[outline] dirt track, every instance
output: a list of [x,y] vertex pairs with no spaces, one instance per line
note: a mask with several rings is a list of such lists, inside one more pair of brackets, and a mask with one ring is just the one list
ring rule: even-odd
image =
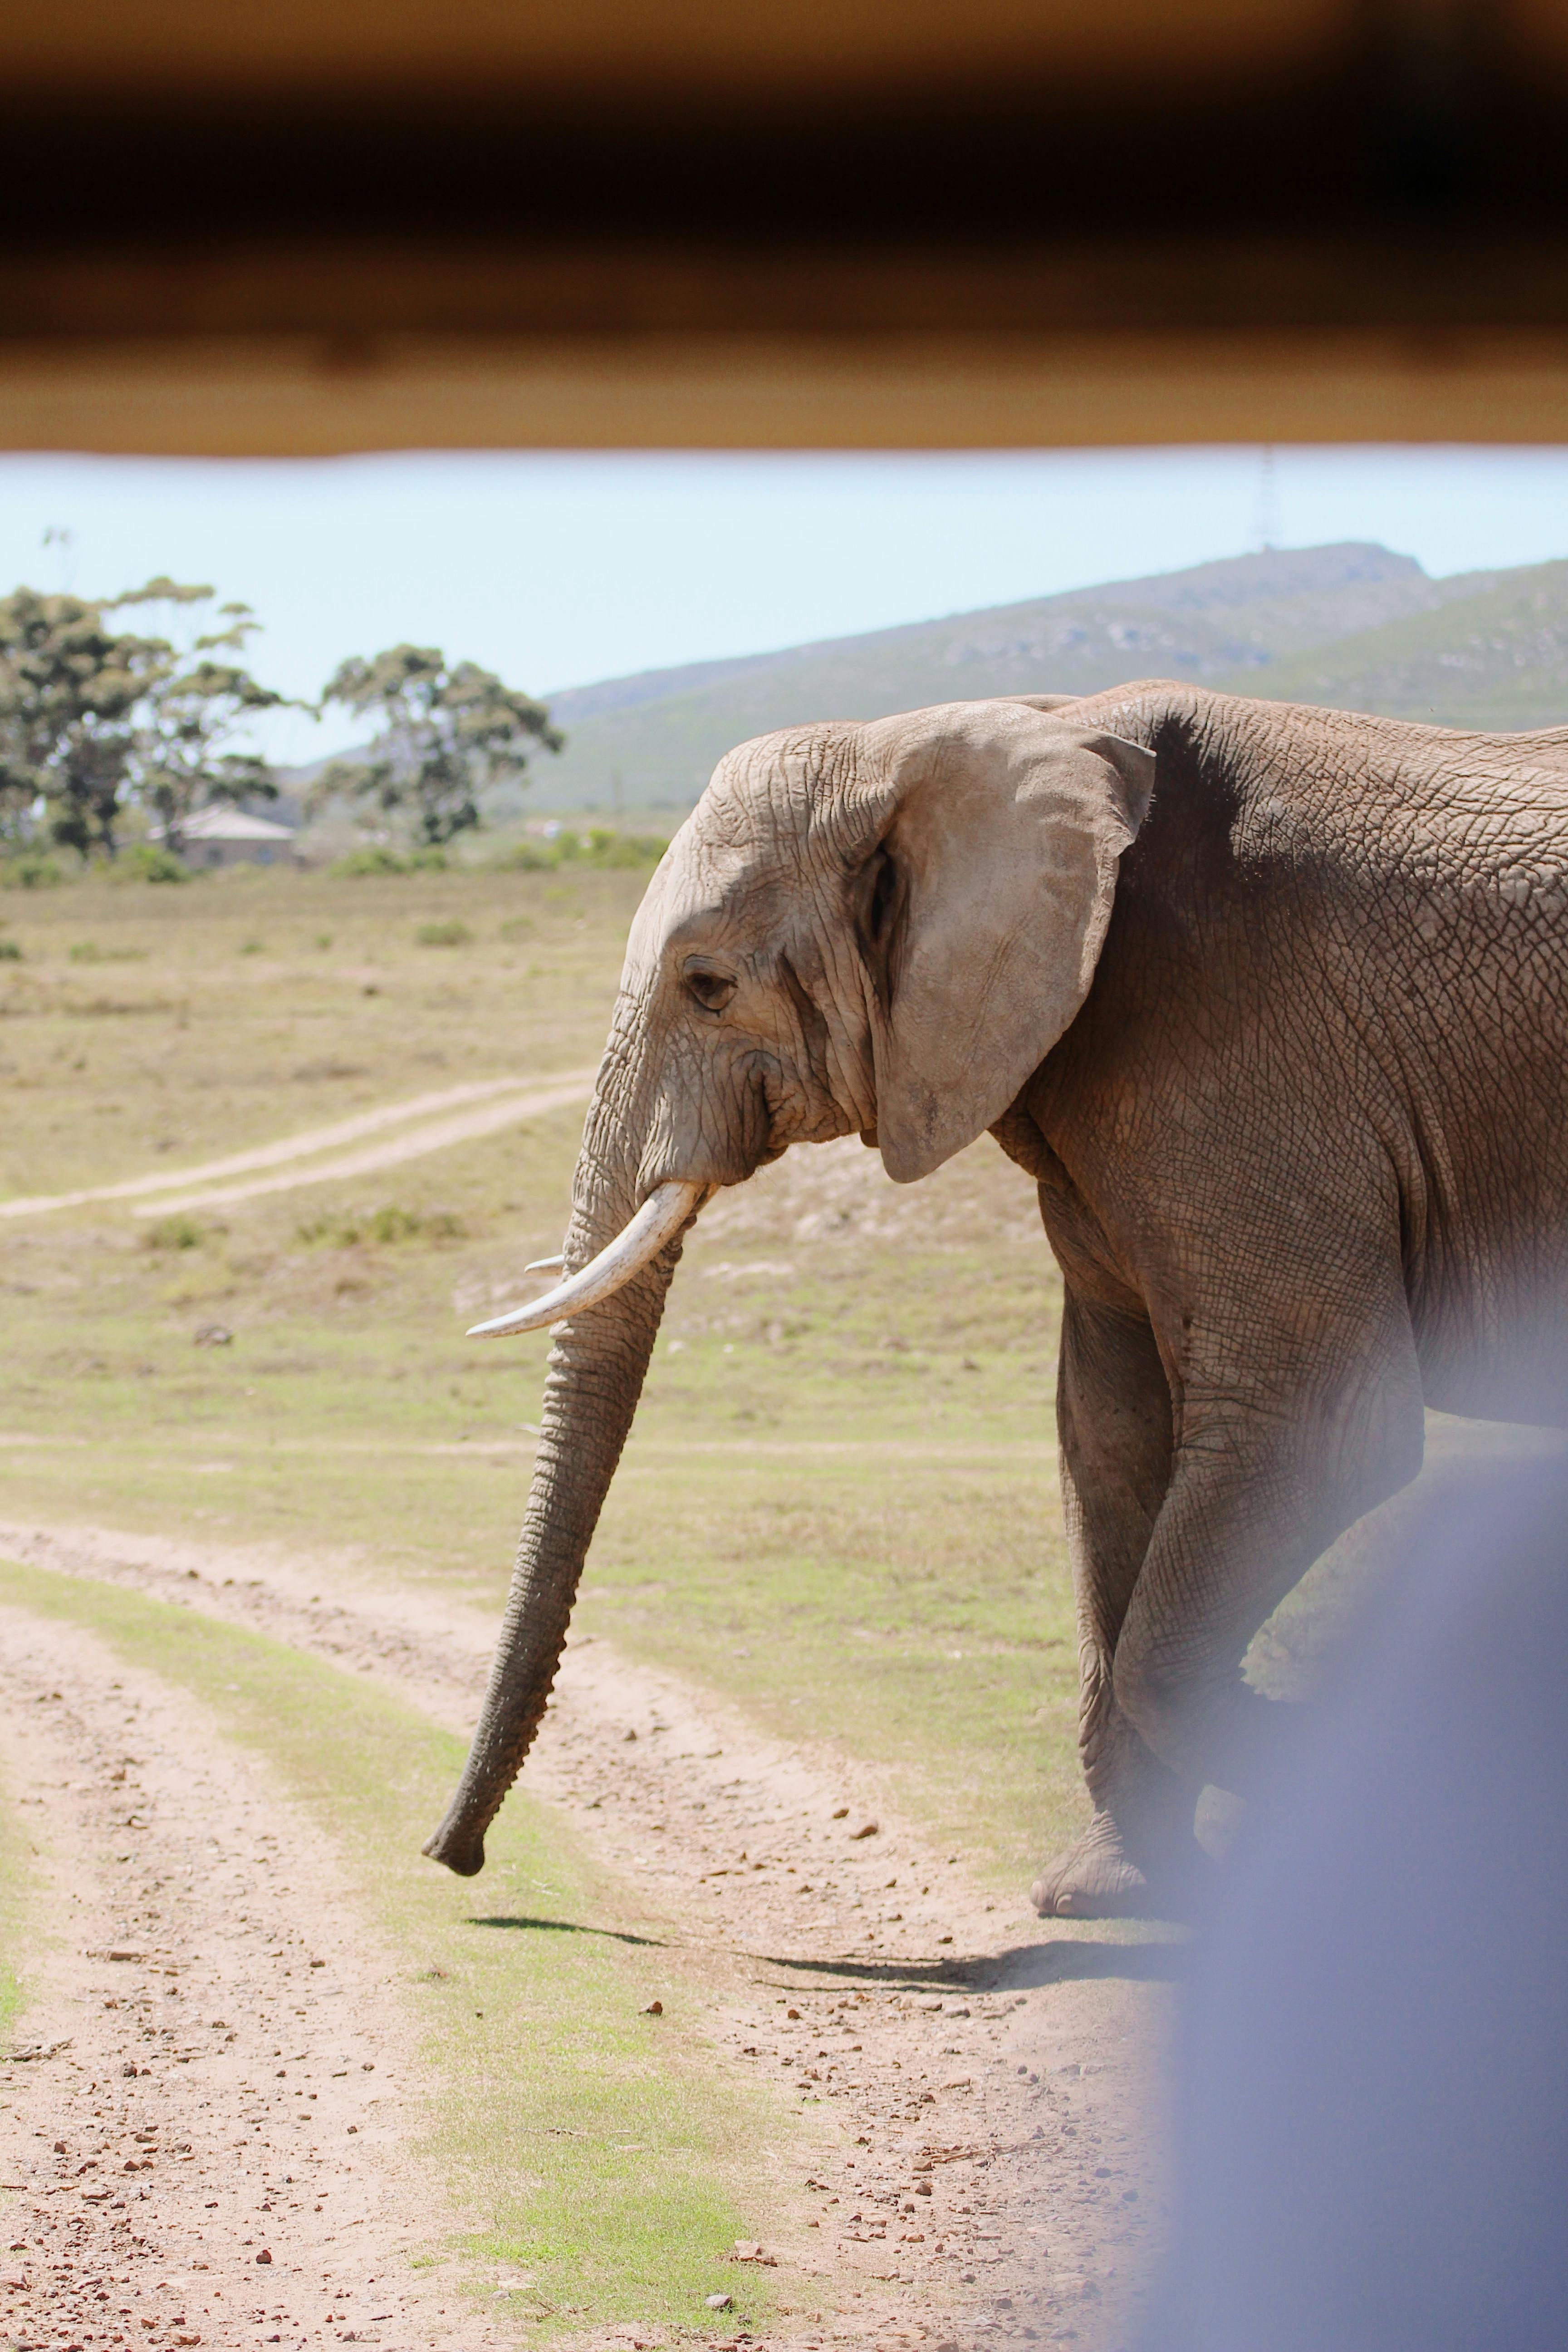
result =
[[400,2038],[391,1956],[325,1895],[338,1874],[331,1849],[256,1758],[233,1747],[191,1698],[124,1664],[88,1632],[0,1610],[7,1777],[48,1879],[58,1942],[4,2082],[0,2167],[12,2191],[4,2298],[11,2342],[28,2347],[364,2342],[452,2347],[494,2343],[481,2319],[419,2295],[405,2256],[409,2239],[426,2236],[430,2183],[409,2176],[401,2147],[421,2103],[417,2063]]
[[[834,2116],[837,2152],[812,2191],[808,2242],[789,2252],[822,2278],[833,2326],[798,2340],[1064,2341],[1109,2351],[1125,2343],[1159,2229],[1158,2097],[1152,2073],[1172,1948],[1121,1946],[993,1902],[954,1859],[931,1850],[858,1765],[763,1739],[721,1703],[583,1640],[573,1643],[529,1777],[668,1917],[721,1992],[720,2036],[734,2064],[772,2077],[782,2098],[824,2102]],[[418,2116],[417,2075],[391,2043],[350,2048],[323,1994],[300,2019],[284,1994],[300,1958],[327,1959],[322,1983],[375,1982],[377,1963],[360,1927],[314,1910],[302,1887],[331,1885],[330,1860],[278,1887],[269,1856],[286,1803],[216,1731],[202,1740],[201,1790],[180,1790],[153,1759],[156,1794],[132,1864],[108,1860],[121,1741],[146,1760],[169,1752],[174,1696],[137,1685],[88,1635],[25,1621],[10,1671],[65,1696],[13,1710],[49,1727],[47,1755],[29,1738],[27,1768],[38,1780],[72,1781],[70,1828],[52,1864],[80,1905],[72,1953],[106,1949],[114,1936],[150,1957],[120,1964],[72,1957],[24,2040],[71,2039],[70,2051],[14,2067],[0,2148],[28,2151],[53,2191],[28,2239],[30,2345],[87,2345],[86,2334],[33,2319],[42,2276],[109,2298],[102,2312],[148,2311],[156,2277],[171,2279],[153,2331],[117,2319],[128,2340],[170,2345],[191,2334],[193,2182],[225,2144],[271,2137],[271,2160],[296,2177],[263,2210],[261,2161],[216,2189],[226,2244],[271,2228],[269,2284],[297,2283],[289,2329],[259,2326],[254,2269],[206,2295],[198,2331],[207,2346],[359,2339],[360,2316],[387,2346],[490,2340],[371,2284],[391,2274],[415,2204],[427,2215],[428,2185],[408,2178],[401,2149]],[[494,1627],[469,1610],[417,1593],[377,1591],[347,1561],[314,1562],[104,1533],[0,1527],[0,1553],[173,1597],[384,1678],[435,1718],[464,1729],[472,1722]],[[74,2165],[126,2161],[142,2081],[106,2081],[105,1998],[125,2000],[133,1980],[160,2082],[157,2123],[192,2146],[123,2200],[91,2203]],[[189,1874],[196,1825],[217,1839],[235,1887],[261,1885],[291,1939],[216,1936],[212,1878]],[[215,2010],[241,2038],[220,2063],[150,2021],[163,2000],[154,1970],[178,1968],[182,2020]],[[396,2086],[354,2136],[289,2120],[293,2066],[310,2066],[317,2117],[384,2080]]]
[[[510,1124],[587,1099],[595,1073],[586,1069],[531,1078],[521,1076],[471,1082],[375,1108],[267,1144],[181,1171],[162,1171],[101,1186],[53,1195],[33,1195],[0,1202],[0,1219],[12,1220],[88,1204],[139,1201],[138,1217],[163,1216],[174,1210],[243,1200],[328,1181],[380,1171],[456,1144],[502,1130]],[[374,1144],[362,1139],[388,1129],[402,1129]]]

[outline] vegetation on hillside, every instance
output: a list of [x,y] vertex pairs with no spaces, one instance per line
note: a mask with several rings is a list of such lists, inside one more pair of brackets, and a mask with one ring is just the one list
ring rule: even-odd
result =
[[1495,576],[1475,593],[1452,601],[1439,612],[1407,615],[1277,666],[1257,689],[1271,698],[1296,700],[1487,730],[1531,730],[1568,724],[1568,561]]
[[1265,553],[777,653],[596,685],[552,696],[551,706],[572,737],[551,783],[557,807],[691,806],[726,749],[774,728],[827,717],[861,719],[945,700],[1041,691],[1088,694],[1147,676],[1190,679],[1220,690],[1434,719],[1441,723],[1509,730],[1568,721],[1568,684],[1560,650],[1568,607],[1568,564],[1433,580],[1411,559],[1375,546],[1354,545]]

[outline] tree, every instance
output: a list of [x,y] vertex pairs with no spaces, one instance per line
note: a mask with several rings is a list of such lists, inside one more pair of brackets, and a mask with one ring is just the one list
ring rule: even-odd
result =
[[[137,730],[132,790],[137,802],[156,818],[167,848],[183,856],[189,820],[203,807],[255,798],[276,799],[278,788],[267,761],[252,751],[230,748],[260,711],[300,705],[255,681],[237,662],[213,659],[213,655],[241,653],[258,626],[247,604],[230,602],[219,607],[217,617],[229,625],[196,636],[184,657],[176,654],[146,698]],[[184,587],[161,576],[116,603],[189,605],[211,598],[212,589]]]
[[49,836],[83,856],[117,854],[120,814],[128,803],[139,803],[161,822],[168,845],[177,853],[191,815],[201,806],[258,795],[275,797],[276,784],[260,757],[229,747],[258,711],[280,706],[286,698],[257,684],[237,662],[212,657],[242,651],[256,625],[245,605],[226,604],[216,616],[226,625],[179,648],[169,637],[115,631],[108,616],[126,606],[161,604],[178,608],[202,604],[216,592],[160,577],[119,598],[97,600],[43,595],[25,586],[0,602],[0,827],[14,839],[33,837],[37,804],[44,803]]
[[359,715],[376,714],[382,724],[363,760],[334,761],[322,772],[311,794],[314,804],[343,794],[408,822],[422,845],[439,845],[482,823],[479,803],[484,792],[505,778],[522,778],[534,747],[559,751],[565,738],[551,725],[546,707],[473,663],[448,664],[440,650],[402,645],[370,658],[352,657],[342,664],[323,691],[322,703],[337,703]]
[[68,595],[46,596],[24,586],[0,602],[0,785],[12,834],[26,834],[37,802],[47,803],[52,837],[87,856],[96,845],[114,854],[116,817],[129,780],[135,750],[135,712],[159,676],[168,649],[156,640],[113,631],[105,617],[110,606]]

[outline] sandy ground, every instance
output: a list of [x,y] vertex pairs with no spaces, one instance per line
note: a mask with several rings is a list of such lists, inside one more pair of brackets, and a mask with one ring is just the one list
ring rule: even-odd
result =
[[[806,2227],[779,2249],[821,2279],[833,2316],[817,2337],[919,2343],[1069,2342],[1112,2352],[1134,2336],[1164,2207],[1157,2059],[1178,1947],[1127,1944],[996,1901],[958,1858],[932,1849],[871,1775],[828,1748],[786,1747],[760,1736],[734,1710],[596,1642],[569,1647],[555,1703],[527,1771],[532,1787],[660,1912],[715,2006],[729,2063],[762,2074],[778,2097],[826,2110]],[[300,1561],[263,1549],[224,1549],[98,1531],[0,1526],[0,1554],[125,1582],[372,1673],[449,1726],[471,1725],[494,1624],[478,1612],[421,1590],[379,1591],[351,1557]],[[299,2282],[299,2325],[278,2341],[310,2341],[327,2311],[363,2315],[389,2346],[407,2305],[372,2286],[393,2269],[409,2193],[397,2150],[416,2126],[418,2097],[399,2090],[351,2143],[345,2123],[311,2137],[309,2161],[280,2137],[265,2168],[222,2191],[253,2237],[265,2221],[281,2275]],[[313,1913],[306,1890],[331,1876],[297,1867],[285,1909],[298,1943],[272,1960],[241,1938],[231,1954],[253,1986],[243,2030],[248,2088],[223,2066],[163,2064],[159,2122],[199,2142],[184,2108],[205,2095],[216,2148],[255,2129],[246,2100],[280,2134],[289,2099],[278,2069],[312,2064],[341,2106],[365,2084],[413,2083],[406,2054],[360,2054],[331,2033],[320,1994],[308,2038],[268,1970],[325,1957],[335,1972],[351,1965],[337,1916]],[[54,2058],[13,2067],[3,2146],[28,2148],[47,2173],[87,2160],[89,2126],[118,2150],[142,2089],[105,2079],[124,2023],[96,2005],[151,1963],[63,1962],[48,2018],[26,2020],[26,2039],[72,2045]],[[99,1779],[80,1790],[79,1843],[54,1863],[91,1931],[70,1932],[83,1952],[130,1934],[150,1883],[144,1842],[132,1866],[106,1860],[117,1788],[105,1779],[118,1740],[147,1756],[150,1712],[97,1748]],[[160,2268],[119,2258],[115,2277],[186,2279],[185,2329],[133,2340],[172,2344],[192,2329],[183,2182],[200,2176],[165,2164],[116,2212],[112,2200],[81,2219],[85,2252],[105,2272],[110,2231],[172,2250]],[[26,1700],[54,1743],[43,1777],[81,1782],[103,1655],[86,1635],[30,1626],[15,1670],[79,1693],[68,1725],[60,1702]],[[165,1884],[157,1965],[181,1969],[185,2016],[242,2006],[195,1887],[178,1904]],[[219,1814],[231,1868],[257,1873],[272,1844],[279,1801],[256,1797],[251,1766],[214,1740],[204,1836]],[[250,2345],[271,2336],[203,2305],[198,2329],[206,2344]],[[353,2200],[331,2298],[315,2207],[333,2216]],[[259,2195],[281,2165],[296,2177],[263,2216]],[[20,2339],[63,2347],[80,2339],[57,2331]]]

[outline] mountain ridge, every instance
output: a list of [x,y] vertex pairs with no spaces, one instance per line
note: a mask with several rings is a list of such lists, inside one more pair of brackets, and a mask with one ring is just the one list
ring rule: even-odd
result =
[[[492,814],[505,821],[529,810],[679,816],[696,803],[718,759],[736,743],[779,727],[825,719],[860,719],[938,702],[1026,692],[1095,693],[1142,677],[1165,677],[1267,699],[1300,701],[1500,731],[1568,723],[1568,562],[1431,577],[1415,559],[1366,541],[1269,551],[849,635],[589,682],[542,697],[568,740],[563,754],[532,762],[527,791],[509,786],[492,796]],[[297,789],[315,770],[288,779]]]
[[1368,541],[1268,551],[867,633],[562,690],[547,699],[569,739],[565,753],[535,779],[537,800],[561,809],[685,811],[698,796],[717,759],[735,742],[778,727],[820,718],[862,719],[938,701],[1035,690],[1087,694],[1154,674],[1272,699],[1297,699],[1505,730],[1568,720],[1568,563],[1430,577],[1415,559]]

